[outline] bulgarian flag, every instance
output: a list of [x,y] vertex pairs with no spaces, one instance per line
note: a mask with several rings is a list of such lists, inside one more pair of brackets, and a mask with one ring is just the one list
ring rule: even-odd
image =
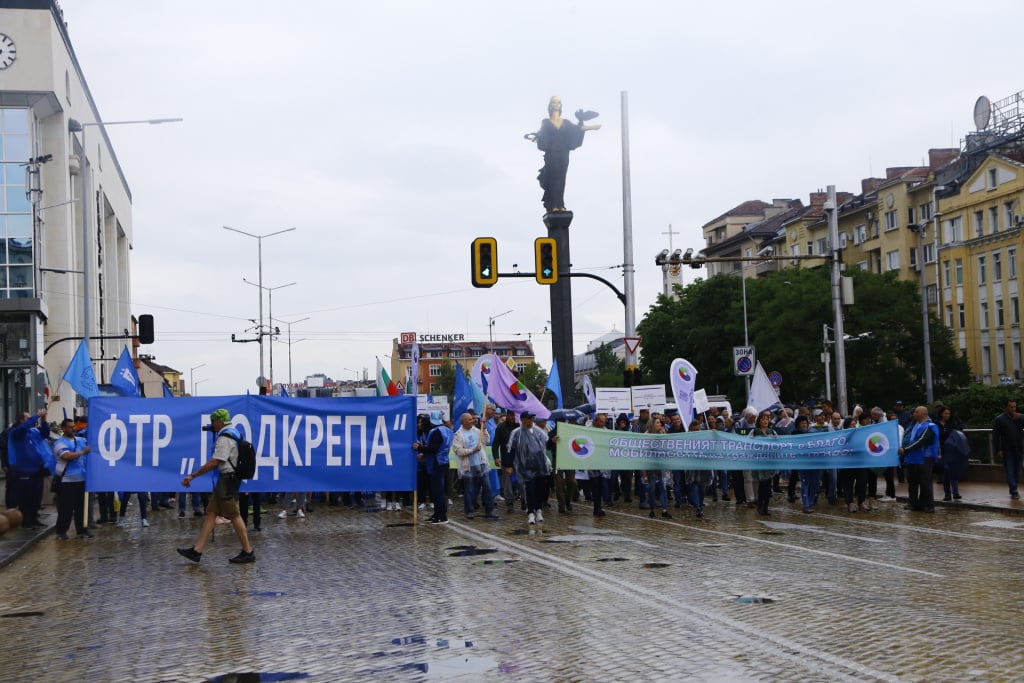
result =
[[378,357],[377,359],[376,390],[377,396],[396,396],[400,393],[396,385],[391,379],[385,370]]

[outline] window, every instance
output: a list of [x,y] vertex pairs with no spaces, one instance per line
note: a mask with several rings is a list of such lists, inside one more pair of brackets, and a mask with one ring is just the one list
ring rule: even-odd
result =
[[953,327],[953,312],[952,305],[946,305],[946,313],[945,318],[947,327]]
[[860,270],[864,271],[868,271],[869,269],[869,265],[867,261],[858,261],[857,266]]
[[1012,325],[1019,325],[1020,321],[1019,306],[1019,302],[1018,297],[1015,296],[1010,298],[1010,321]]
[[1000,299],[995,301],[996,323],[996,328],[1001,328],[1005,325],[1004,312],[1004,308],[1003,301]]
[[963,303],[959,303],[958,306],[958,326],[962,331],[966,326],[965,311],[965,307]]
[[814,251],[814,245],[813,241],[808,241],[807,244],[807,254],[812,256],[815,252]]
[[798,256],[800,255],[800,246],[799,244],[795,244],[791,246],[791,255]]
[[1021,347],[1021,342],[1014,342],[1012,346],[1013,356],[1012,362],[1014,371],[1020,370],[1022,366]]
[[1016,253],[1016,248],[1011,248],[1007,250],[1007,258],[1008,276],[1011,278],[1017,278]]
[[920,205],[920,215],[922,222],[926,221],[930,221],[932,218],[932,206],[931,202],[927,202]]
[[867,240],[867,227],[864,223],[855,227],[854,232],[854,245],[859,244]]
[[1006,373],[1005,354],[1005,344],[997,344],[996,361],[996,369],[998,374],[1002,375]]
[[527,368],[527,364],[523,363],[516,363],[515,367],[515,371],[517,375],[524,372]]
[[988,302],[981,302],[980,307],[980,329],[985,330],[989,329],[989,307]]
[[962,259],[955,259],[955,284],[959,286],[963,285],[963,266]]
[[918,262],[917,254],[919,249],[911,247],[909,251],[909,267],[914,270],[917,270]]
[[886,253],[886,266],[887,270],[898,270],[900,267],[900,255],[899,250],[895,250]]
[[978,269],[978,284],[982,285],[986,284],[987,278],[986,255],[980,255],[977,257]]
[[827,254],[828,250],[827,238],[824,237],[817,240],[817,249],[816,253],[821,254]]
[[997,251],[992,253],[992,261],[993,279],[996,283],[1002,280],[1002,272],[1001,253]]
[[0,299],[19,298],[30,298],[34,292],[33,266],[34,258],[34,244],[30,202],[28,198],[27,174],[24,165],[26,161],[36,155],[29,108],[0,108]]
[[936,263],[935,246],[932,242],[923,246],[924,254],[924,263]]
[[937,291],[937,286],[933,284],[926,286],[926,301],[929,306],[936,305],[938,301]]
[[999,210],[997,206],[989,207],[990,232],[993,234],[997,233],[999,230]]
[[946,287],[951,286],[951,265],[949,260],[943,261],[943,277]]
[[433,394],[434,393],[438,393],[440,389],[440,385],[435,383],[430,383],[429,386],[429,393]]
[[982,374],[988,376],[991,372],[991,352],[990,347],[984,346],[982,349]]
[[1012,229],[1015,225],[1014,202],[1008,202],[1004,204],[1005,216],[1005,220],[1007,229]]
[[973,219],[974,237],[981,237],[984,233],[984,212],[980,210],[973,212]]
[[439,364],[431,364],[429,367],[428,373],[430,377],[441,377],[441,372],[442,366]]
[[963,239],[961,217],[957,216],[946,221],[946,243],[950,243],[961,242]]
[[996,168],[992,168],[988,170],[988,189],[995,189],[998,185],[998,174]]
[[425,355],[426,358],[436,359],[443,358],[443,350],[429,350]]
[[908,210],[908,224],[916,224],[915,215],[915,207],[908,207],[907,212]]
[[890,210],[885,213],[885,230],[890,231],[898,228],[898,212],[895,210]]

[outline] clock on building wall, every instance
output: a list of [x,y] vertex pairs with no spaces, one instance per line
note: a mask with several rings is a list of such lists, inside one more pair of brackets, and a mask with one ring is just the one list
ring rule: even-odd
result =
[[16,56],[16,46],[14,40],[5,34],[0,33],[0,69],[5,69],[9,67],[15,62]]

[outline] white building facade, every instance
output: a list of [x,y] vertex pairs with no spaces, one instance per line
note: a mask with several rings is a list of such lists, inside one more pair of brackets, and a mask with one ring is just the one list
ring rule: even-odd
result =
[[[102,120],[90,93],[56,0],[3,0],[0,4],[0,218],[0,400],[7,425],[20,410],[33,412],[49,400],[52,415],[75,414],[76,392],[60,380],[77,347],[89,317],[90,354],[98,382],[108,381],[118,354],[131,339],[102,340],[97,337],[136,333],[130,310],[131,192],[104,129],[96,124]],[[90,315],[85,314],[87,296]]]

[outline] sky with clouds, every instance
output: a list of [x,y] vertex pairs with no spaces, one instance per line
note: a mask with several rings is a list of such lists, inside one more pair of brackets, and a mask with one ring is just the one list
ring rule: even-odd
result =
[[[273,288],[273,317],[292,324],[292,344],[274,343],[274,380],[287,382],[289,347],[295,381],[315,372],[350,380],[384,360],[399,332],[456,333],[486,341],[493,315],[495,339],[532,339],[542,366],[551,360],[548,291],[530,279],[506,279],[489,290],[471,287],[468,246],[476,235],[498,238],[500,270],[532,270],[533,238],[545,235],[537,176],[542,154],[522,136],[539,128],[550,95],[561,95],[567,114],[583,107],[602,114],[570,162],[565,202],[576,214],[570,233],[573,269],[599,274],[622,288],[623,237],[621,92],[627,92],[638,322],[661,290],[661,270],[652,262],[674,230],[674,247],[703,247],[700,225],[747,199],[801,198],[832,183],[841,191],[859,192],[861,178],[925,161],[928,148],[955,146],[972,127],[973,104],[980,94],[998,100],[1024,89],[1018,62],[1000,27],[1020,25],[1024,10],[1017,0],[992,0],[981,10],[947,0],[888,2],[533,2],[330,2],[61,0],[72,43],[102,117],[109,121],[182,116],[183,123],[107,129],[134,196],[133,313],[155,315],[158,342],[144,350],[193,379],[199,395],[232,395],[255,389],[260,360],[257,344],[231,344],[230,334],[246,337],[258,313],[258,279],[257,240],[222,229],[228,225],[257,235],[297,228],[263,241],[263,286]],[[573,281],[574,345],[578,354],[592,338],[624,326],[624,309],[609,289],[589,279]]]

